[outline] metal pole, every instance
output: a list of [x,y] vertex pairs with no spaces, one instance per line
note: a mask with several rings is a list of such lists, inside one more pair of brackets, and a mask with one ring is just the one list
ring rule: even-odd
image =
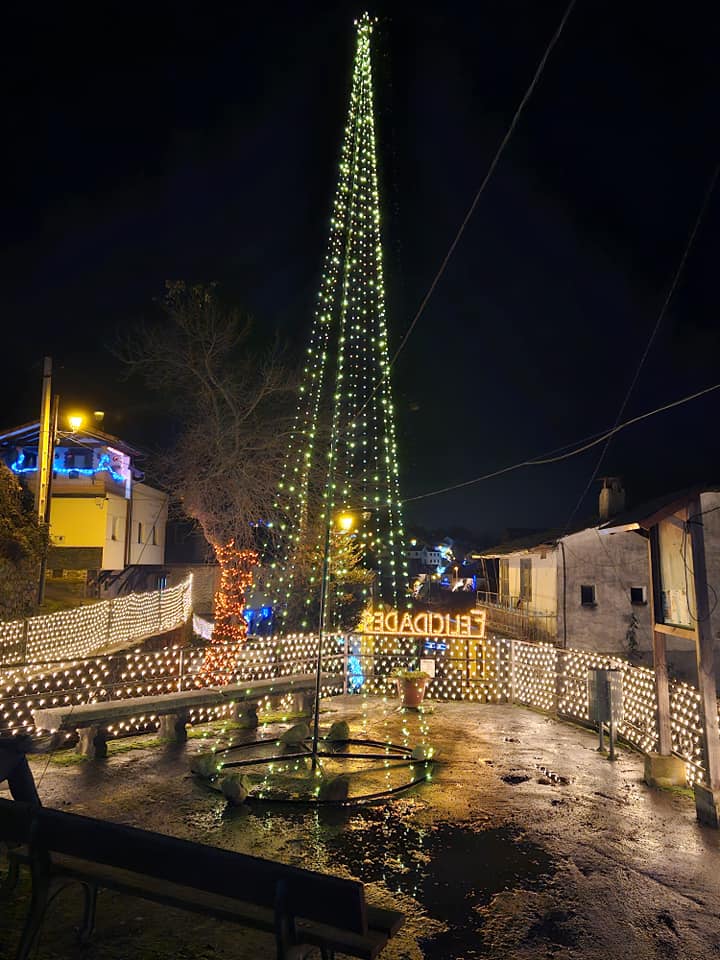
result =
[[609,675],[607,681],[607,700],[609,707],[610,718],[609,721],[609,760],[613,762],[616,758],[615,753],[615,739],[616,735],[615,714],[615,706],[613,700],[613,686]]
[[315,700],[315,711],[313,727],[312,750],[312,771],[314,772],[317,766],[318,756],[319,725],[319,716],[321,681],[323,639],[325,630],[327,586],[329,567],[330,539],[332,519],[330,505],[328,504],[321,585],[317,666],[316,671]]
[[[51,512],[53,467],[58,426],[59,406],[59,396],[55,395],[52,399],[52,408],[46,452],[48,468],[45,474],[44,514],[42,520],[49,532]],[[42,605],[45,595],[48,546],[43,555],[41,561],[40,568],[38,594],[38,605]],[[40,479],[38,475],[38,488],[40,483]]]
[[348,675],[349,663],[349,645],[350,639],[349,634],[345,633],[344,638],[343,650],[344,672],[343,692],[346,696],[349,691]]
[[[516,687],[516,640],[511,638],[509,642],[510,656],[510,701],[514,706],[517,694]],[[499,645],[497,645],[498,655],[499,657]]]
[[37,484],[35,494],[35,502],[38,521],[44,524],[46,513],[46,506],[48,494],[48,478],[51,465],[49,457],[51,437],[51,400],[52,378],[52,361],[50,357],[45,357],[43,363],[42,389],[39,428],[38,457],[37,464]]

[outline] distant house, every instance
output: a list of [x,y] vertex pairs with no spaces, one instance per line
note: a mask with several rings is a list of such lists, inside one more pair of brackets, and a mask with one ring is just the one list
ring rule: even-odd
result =
[[[155,587],[163,572],[167,510],[167,495],[147,484],[135,464],[142,451],[119,439],[94,428],[58,433],[53,452],[49,523],[51,544],[47,564],[49,577],[80,579],[95,587],[114,585],[113,593],[123,584],[134,589]],[[38,421],[0,432],[0,458],[32,492],[36,491],[39,426]]]
[[649,609],[649,576],[647,543],[639,537],[601,537],[599,525],[624,508],[624,492],[617,478],[605,478],[600,496],[598,524],[584,523],[568,531],[554,530],[535,533],[496,546],[473,555],[495,564],[490,579],[497,584],[497,593],[489,597],[491,605],[518,613],[518,621],[527,624],[533,637],[580,649],[626,654],[632,651],[648,655],[652,647],[651,619]]
[[431,546],[421,541],[411,539],[407,554],[409,562],[409,570],[412,575],[427,573],[434,574],[444,563],[442,552],[440,548]]

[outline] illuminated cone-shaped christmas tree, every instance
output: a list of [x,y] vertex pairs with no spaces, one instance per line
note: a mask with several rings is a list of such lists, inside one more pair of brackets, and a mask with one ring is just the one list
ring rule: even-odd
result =
[[[330,546],[329,580],[330,615],[327,626],[338,626],[339,593],[347,590],[348,580],[362,599],[396,605],[405,597],[407,580],[399,489],[397,449],[390,379],[371,63],[372,20],[366,13],[357,23],[357,43],[349,108],[343,136],[337,186],[330,223],[330,233],[295,422],[277,503],[284,516],[284,546],[273,565],[271,590],[276,613],[275,628],[311,630],[316,627],[326,541]],[[347,554],[357,559],[358,553],[342,541],[351,536],[360,550],[362,568],[375,574],[364,578],[361,569],[344,566]],[[333,536],[326,537],[330,522]]]

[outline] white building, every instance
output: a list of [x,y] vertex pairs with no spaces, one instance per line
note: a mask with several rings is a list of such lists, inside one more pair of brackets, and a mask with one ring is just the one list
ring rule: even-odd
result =
[[411,570],[417,573],[426,572],[433,573],[437,571],[438,567],[443,566],[443,554],[439,547],[432,547],[425,543],[415,540],[411,540],[408,552],[408,558],[411,562]]
[[[638,537],[602,537],[597,525],[586,525],[568,532],[545,531],[502,544],[474,556],[497,563],[497,596],[491,600],[503,609],[522,611],[522,619],[537,628],[540,636],[565,646],[611,653],[650,653],[652,646],[651,619],[648,607],[649,589],[648,550],[646,542]],[[624,493],[615,478],[608,478],[604,483],[600,499],[601,523],[624,506]]]

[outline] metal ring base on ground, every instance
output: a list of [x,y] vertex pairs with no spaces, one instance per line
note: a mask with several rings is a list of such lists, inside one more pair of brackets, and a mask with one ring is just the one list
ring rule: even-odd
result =
[[[362,763],[375,761],[393,765],[386,768],[388,772],[409,768],[412,775],[400,783],[386,786],[382,789],[367,790],[338,799],[324,797],[310,789],[311,779],[307,779],[308,791],[278,790],[277,783],[283,771],[269,770],[265,779],[249,792],[245,802],[276,803],[283,804],[292,803],[309,805],[345,807],[378,802],[396,796],[428,780],[433,764],[432,759],[415,759],[411,748],[389,742],[352,738],[344,741],[334,741],[338,745],[334,750],[328,741],[321,741],[322,748],[315,753],[319,759],[339,763],[356,761]],[[302,748],[297,752],[274,753],[270,756],[254,757],[224,761],[222,757],[232,753],[249,751],[265,745],[275,747],[280,745],[280,741],[254,741],[234,745],[217,753],[222,771],[208,785],[219,792],[222,772],[233,770],[240,772],[248,768],[270,766],[312,759],[312,751],[307,745],[311,738],[301,743],[288,746]],[[361,768],[343,776],[364,776]],[[365,748],[364,752],[350,752],[347,748],[353,746]]]

